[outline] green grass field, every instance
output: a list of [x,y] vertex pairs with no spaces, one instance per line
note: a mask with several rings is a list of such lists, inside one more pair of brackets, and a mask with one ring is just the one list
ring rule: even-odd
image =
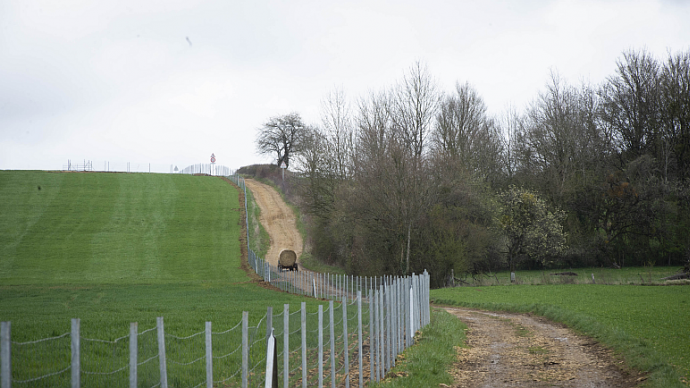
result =
[[[592,267],[586,268],[540,270],[516,270],[516,284],[531,285],[558,284],[592,284],[592,274],[596,284],[617,285],[636,285],[663,284],[664,282],[661,278],[676,274],[681,267],[673,266],[657,266],[653,267],[625,267],[620,269]],[[464,285],[477,286],[511,285],[509,271],[501,271],[473,277],[469,276],[463,276]],[[578,276],[558,276],[553,273],[573,272]]]
[[[240,321],[243,311],[248,311],[251,325],[258,322],[270,305],[280,313],[284,303],[290,303],[293,312],[304,298],[255,286],[240,268],[240,206],[237,192],[230,184],[216,177],[179,175],[34,172],[0,171],[0,320],[12,322],[13,341],[29,341],[69,332],[70,318],[80,318],[82,337],[109,340],[128,335],[130,322],[138,322],[141,331],[153,327],[157,316],[165,317],[166,333],[183,337],[203,330],[205,321],[212,321],[214,332],[230,329]],[[21,362],[13,361],[18,379],[44,373],[20,368]],[[187,375],[196,386],[203,373]],[[58,381],[42,380],[43,386],[60,385]],[[312,300],[307,306],[313,313],[318,305]],[[63,348],[45,350],[46,355],[53,353]]]
[[653,386],[662,387],[679,385],[679,374],[687,382],[690,375],[690,334],[687,329],[690,318],[690,286],[572,285],[523,285],[484,287],[462,287],[431,290],[432,301],[441,304],[453,304],[488,309],[529,312],[534,312],[560,322],[593,337],[614,348],[635,368],[650,372],[650,382]]

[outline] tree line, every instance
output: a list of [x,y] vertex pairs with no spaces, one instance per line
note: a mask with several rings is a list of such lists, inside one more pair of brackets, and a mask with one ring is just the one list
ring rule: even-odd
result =
[[490,116],[479,92],[469,84],[458,83],[452,92],[444,93],[424,65],[416,62],[394,86],[351,101],[338,89],[323,100],[321,124],[305,125],[297,112],[272,119],[259,130],[256,142],[260,152],[271,154],[300,172],[296,182],[302,209],[308,215],[309,243],[313,256],[359,275],[388,273],[402,275],[429,269],[434,286],[443,284],[451,273],[479,273],[498,269],[677,264],[690,261],[690,51],[669,54],[663,61],[646,52],[631,50],[619,57],[615,72],[599,85],[570,85],[553,72],[547,85],[523,112],[511,109],[500,117]]

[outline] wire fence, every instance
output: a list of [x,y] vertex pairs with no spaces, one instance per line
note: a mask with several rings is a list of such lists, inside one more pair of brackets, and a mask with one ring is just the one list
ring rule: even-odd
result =
[[[11,322],[2,322],[0,326],[0,388],[20,387],[91,386],[126,387],[259,387],[274,383],[283,387],[363,387],[368,381],[380,381],[395,364],[397,355],[413,344],[416,331],[430,322],[428,273],[403,277],[361,277],[294,271],[280,271],[249,251],[249,264],[265,281],[288,292],[328,300],[327,305],[322,302],[308,310],[305,301],[294,311],[286,304],[281,312],[274,312],[272,307],[251,326],[247,311],[231,329],[214,333],[212,322],[207,322],[198,332],[184,336],[166,332],[163,317],[158,318],[155,326],[140,331],[136,322],[130,323],[129,332],[115,339],[90,338],[81,332],[79,319],[72,319],[70,332],[32,341],[20,342],[12,341]],[[230,176],[245,192],[245,211],[246,207],[246,188],[240,176]],[[275,350],[274,359],[268,351]]]
[[115,172],[138,173],[168,173],[173,174],[177,173],[194,175],[229,176],[235,174],[235,171],[225,166],[213,163],[202,163],[190,165],[181,169],[174,165],[166,165],[158,163],[113,162],[109,161],[95,162],[91,160],[81,159],[83,160],[68,159],[67,163],[62,166],[62,171],[83,172]]

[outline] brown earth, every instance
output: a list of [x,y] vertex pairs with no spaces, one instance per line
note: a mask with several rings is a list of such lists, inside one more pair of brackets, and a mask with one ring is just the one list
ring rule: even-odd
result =
[[294,212],[290,209],[276,190],[269,186],[251,179],[246,179],[245,184],[251,191],[257,203],[261,210],[260,221],[269,235],[270,239],[270,247],[264,259],[273,266],[277,266],[280,252],[285,249],[293,250],[299,258],[303,250],[303,241],[296,226],[296,222]]
[[481,388],[486,387],[599,387],[624,388],[637,386],[646,377],[625,368],[622,361],[616,359],[611,351],[589,338],[577,335],[562,325],[551,322],[541,317],[519,314],[487,312],[462,308],[445,308],[468,325],[466,348],[458,348],[458,358],[451,373],[455,380],[453,387]]

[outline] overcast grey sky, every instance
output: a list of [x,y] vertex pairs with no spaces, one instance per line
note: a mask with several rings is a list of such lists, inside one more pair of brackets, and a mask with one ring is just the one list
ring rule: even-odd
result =
[[255,153],[254,140],[256,129],[270,117],[296,111],[309,123],[318,123],[320,101],[335,88],[341,88],[352,99],[393,85],[415,61],[423,62],[443,90],[451,91],[457,81],[471,83],[485,99],[491,114],[501,114],[510,104],[521,111],[545,86],[552,69],[568,82],[588,81],[597,84],[614,73],[616,59],[627,49],[646,49],[662,61],[669,52],[690,50],[690,0],[546,1],[489,0],[485,1],[250,1],[44,0],[0,0],[0,169],[61,169],[69,160],[93,160],[95,168],[125,169],[128,161],[132,169],[168,172],[171,164],[181,168],[194,163],[207,163],[214,152],[219,164],[234,168],[271,160]]

